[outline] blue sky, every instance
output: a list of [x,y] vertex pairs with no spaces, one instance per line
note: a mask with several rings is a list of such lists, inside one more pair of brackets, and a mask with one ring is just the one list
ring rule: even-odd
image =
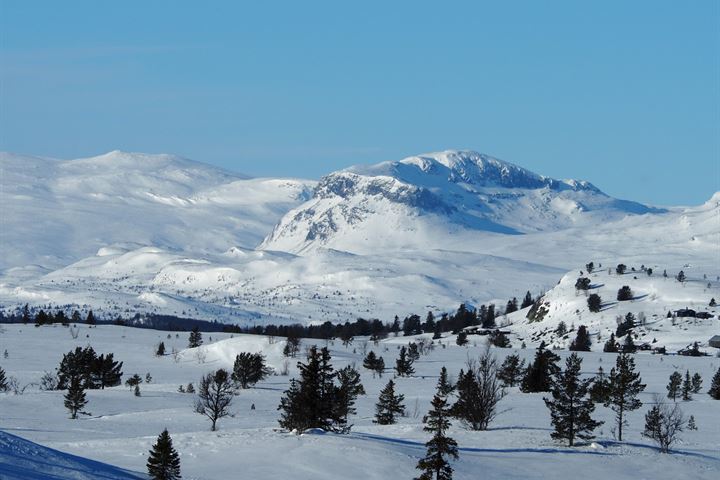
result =
[[611,195],[657,204],[699,204],[720,188],[720,1],[635,1],[379,2],[224,2],[125,1],[121,2],[0,0],[0,150],[72,159],[115,150],[174,153],[252,175],[315,177],[355,163],[370,163],[448,148],[472,148],[553,177],[588,179]]

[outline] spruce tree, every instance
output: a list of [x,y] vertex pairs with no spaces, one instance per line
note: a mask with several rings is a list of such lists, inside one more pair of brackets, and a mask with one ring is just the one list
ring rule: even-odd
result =
[[602,306],[602,301],[601,297],[597,294],[593,293],[588,298],[587,302],[589,311],[595,313],[600,311]]
[[370,351],[364,359],[363,362],[363,367],[368,369],[373,372],[373,379],[376,374],[381,378],[385,367],[384,359],[382,357],[378,357],[373,351]]
[[434,435],[426,444],[427,449],[425,457],[419,460],[416,468],[423,472],[415,480],[451,480],[453,470],[449,463],[449,459],[458,459],[458,453],[457,442],[448,436],[447,432],[450,426],[450,410],[447,397],[438,390],[431,403],[432,407],[423,420],[425,424],[424,431]]
[[460,346],[464,346],[468,343],[467,334],[468,333],[463,330],[457,334],[456,340],[456,344]]
[[233,381],[243,389],[246,389],[258,382],[263,380],[272,373],[272,369],[266,366],[265,361],[265,357],[260,353],[252,353],[242,352],[236,356],[231,377]]
[[411,376],[414,372],[413,363],[412,359],[408,355],[407,350],[405,346],[401,347],[398,359],[396,360],[396,364],[395,369],[398,376]]
[[550,391],[553,376],[560,371],[557,363],[560,357],[545,348],[545,343],[542,341],[536,352],[533,363],[529,365],[526,371],[521,384],[521,391],[526,393],[537,392],[545,392]]
[[697,394],[701,392],[702,387],[702,383],[703,381],[701,376],[699,373],[695,373],[692,378],[692,392],[693,394]]
[[280,426],[290,431],[296,430],[299,433],[308,428],[307,416],[305,414],[303,406],[300,400],[301,391],[299,381],[293,378],[290,381],[288,389],[283,393],[280,404],[277,409],[281,411],[281,415],[279,421]]
[[608,353],[617,353],[618,351],[618,347],[616,342],[615,335],[614,333],[611,333],[609,338],[604,345],[603,350],[603,352]]
[[528,290],[521,304],[521,309],[527,308],[527,307],[531,306],[534,302],[531,294]]
[[693,389],[692,384],[692,380],[688,370],[687,369],[686,374],[681,387],[682,398],[684,401],[688,401],[692,399],[692,391]]
[[172,444],[172,440],[166,428],[159,436],[156,443],[152,447],[147,463],[148,474],[151,480],[177,480],[181,479],[180,462],[179,456]]
[[513,387],[521,381],[525,367],[525,359],[521,360],[518,354],[513,354],[506,357],[498,371],[497,376],[504,386]]
[[203,342],[202,338],[202,334],[196,325],[191,331],[190,336],[189,334],[188,348],[195,348],[200,346]]
[[83,407],[88,403],[80,377],[76,376],[70,380],[67,393],[64,396],[64,406],[70,411],[72,419],[76,419],[78,412],[82,411]]
[[356,400],[359,395],[365,395],[366,393],[360,379],[360,373],[351,366],[347,366],[342,369],[338,370],[336,376],[339,384],[335,389],[333,397],[332,413],[332,417],[335,423],[334,430],[342,433],[346,433],[350,431],[351,425],[348,425],[348,416],[357,413],[354,405]]
[[92,382],[95,388],[101,388],[117,386],[121,384],[122,370],[123,362],[115,362],[113,353],[109,353],[108,355],[102,354],[93,361],[91,373]]
[[597,373],[594,378],[592,384],[589,389],[590,398],[594,403],[603,404],[608,398],[609,394],[608,377],[601,366],[600,366]]
[[720,367],[713,377],[711,382],[711,386],[708,393],[712,398],[716,400],[720,400]]
[[669,382],[666,388],[668,392],[667,397],[675,401],[677,400],[678,396],[680,396],[680,392],[682,381],[682,375],[678,372],[673,372],[669,378]]
[[381,390],[378,401],[376,404],[376,412],[374,422],[381,425],[387,425],[396,423],[396,418],[405,414],[405,408],[403,404],[404,399],[404,395],[400,394],[395,395],[395,383],[390,379],[386,386]]
[[615,412],[618,431],[618,440],[622,441],[623,426],[627,424],[625,417],[626,413],[636,410],[643,404],[637,397],[647,386],[641,382],[640,374],[635,371],[635,363],[632,356],[625,354],[621,354],[616,359],[616,366],[612,368],[607,380],[607,395],[603,405],[610,408]]
[[594,403],[587,397],[589,385],[592,383],[592,379],[580,380],[580,374],[582,359],[574,352],[566,360],[566,367],[564,371],[557,373],[551,389],[552,399],[545,398],[544,400],[551,413],[551,421],[555,429],[551,437],[557,439],[567,439],[570,447],[574,446],[576,438],[587,440],[593,438],[592,431],[604,422],[592,420],[591,416],[595,407]]
[[441,369],[437,387],[438,391],[442,393],[443,395],[448,396],[455,388],[449,380],[448,377],[447,370],[444,365]]
[[92,310],[90,310],[86,318],[86,324],[90,325],[94,325],[96,324],[96,320]]
[[156,356],[164,356],[165,354],[165,346],[164,342],[161,341],[158,345],[157,349],[156,350]]
[[571,344],[569,348],[570,351],[584,351],[589,352],[591,349],[591,345],[592,343],[589,334],[585,325],[579,325],[577,332],[576,337]]

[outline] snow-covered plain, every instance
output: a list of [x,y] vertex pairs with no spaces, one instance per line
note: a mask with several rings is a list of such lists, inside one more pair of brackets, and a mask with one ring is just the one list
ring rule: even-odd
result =
[[[389,370],[381,380],[360,367],[364,349],[376,351],[391,366],[401,345],[416,337],[391,337],[375,345],[358,338],[346,348],[339,342],[329,342],[335,368],[357,364],[367,393],[357,402],[358,412],[351,420],[354,425],[349,435],[311,433],[299,436],[278,430],[276,409],[282,392],[296,371],[292,361],[289,376],[274,376],[239,394],[233,402],[234,417],[221,419],[218,432],[209,432],[209,421],[192,411],[193,395],[177,392],[179,384],[196,383],[201,375],[219,367],[230,368],[235,354],[244,351],[263,351],[274,368],[282,368],[282,340],[256,336],[205,334],[204,356],[184,349],[188,335],[115,326],[79,326],[78,339],[73,339],[67,327],[58,326],[4,325],[0,337],[0,350],[8,349],[8,358],[0,361],[9,376],[17,377],[21,385],[38,381],[43,372],[53,370],[63,354],[76,346],[91,345],[99,353],[112,351],[124,364],[125,378],[134,373],[153,375],[151,384],[141,384],[142,396],[136,398],[126,386],[88,392],[87,414],[71,421],[62,404],[62,391],[40,391],[32,384],[23,395],[0,394],[0,430],[63,452],[114,465],[139,474],[145,471],[147,452],[161,430],[167,427],[181,456],[183,479],[269,478],[328,479],[368,479],[413,478],[417,459],[423,455],[427,434],[422,431],[421,417],[427,412],[441,366],[446,365],[453,376],[483,348],[482,337],[471,336],[469,346],[456,346],[453,335],[444,337],[434,350],[417,360],[415,377],[396,379],[398,392],[404,394],[408,413],[397,425],[381,426],[371,423],[378,392],[392,375]],[[500,404],[501,413],[488,431],[471,432],[454,423],[450,432],[460,445],[460,459],[453,464],[457,479],[486,478],[574,478],[580,471],[586,479],[616,478],[638,479],[717,478],[720,470],[720,405],[705,393],[711,376],[720,366],[720,359],[713,357],[694,358],[640,353],[634,356],[647,388],[640,398],[646,405],[655,393],[664,394],[668,376],[675,370],[701,373],[704,379],[703,392],[681,406],[686,416],[694,415],[700,430],[684,432],[671,455],[660,454],[652,443],[640,435],[647,405],[631,414],[623,443],[612,440],[612,412],[599,406],[595,417],[605,421],[593,442],[570,449],[550,438],[549,415],[540,394],[524,394],[512,387]],[[43,464],[36,462],[34,476],[14,475],[7,465],[14,465],[3,436],[0,440],[0,478],[57,478],[43,475]],[[614,363],[614,354],[584,353],[583,372],[590,375],[601,365],[607,372]],[[180,354],[154,357],[155,345],[163,340],[168,350],[177,349]],[[99,475],[62,475],[58,478],[122,478]],[[516,350],[497,349],[493,351],[499,359]],[[534,350],[518,350],[522,357],[530,360]]]

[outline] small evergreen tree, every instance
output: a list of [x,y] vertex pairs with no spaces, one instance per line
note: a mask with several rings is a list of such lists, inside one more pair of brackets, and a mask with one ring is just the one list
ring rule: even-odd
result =
[[611,334],[609,338],[605,343],[603,349],[604,353],[616,353],[618,352],[618,348],[615,337],[614,333],[611,332]]
[[383,358],[378,356],[371,350],[364,359],[363,362],[363,367],[368,369],[373,372],[373,379],[376,374],[381,378],[385,368],[385,363]]
[[521,309],[523,309],[533,305],[534,301],[530,292],[528,290],[521,304]]
[[617,300],[619,301],[623,301],[632,300],[633,298],[633,293],[630,287],[628,286],[622,286],[618,291],[617,296]]
[[408,352],[408,358],[413,362],[417,361],[420,357],[420,353],[418,345],[416,342],[412,342],[408,344],[407,354]]
[[415,480],[451,480],[453,470],[449,463],[449,458],[458,459],[458,453],[457,442],[448,436],[447,432],[450,426],[450,408],[447,401],[447,397],[438,390],[431,403],[432,407],[428,414],[423,420],[425,424],[424,431],[434,435],[426,444],[427,449],[425,457],[419,460],[416,468],[422,472]]
[[597,372],[589,389],[590,399],[597,404],[602,404],[609,398],[609,393],[608,378],[603,369],[601,365]]
[[616,273],[619,275],[623,275],[626,271],[627,268],[626,265],[622,264],[618,264],[616,268]]
[[697,430],[697,427],[694,416],[692,415],[691,415],[688,421],[687,426],[688,430],[695,431],[693,430]]
[[181,479],[180,462],[179,456],[177,452],[173,447],[172,440],[166,428],[159,436],[156,443],[152,447],[147,463],[148,474],[152,480],[176,480]]
[[158,345],[157,349],[156,350],[156,356],[164,356],[165,354],[165,347],[164,342],[161,341]]
[[395,369],[398,376],[411,376],[414,372],[413,363],[412,359],[408,357],[406,346],[401,347],[398,359],[396,360],[396,364]]
[[592,401],[587,397],[588,389],[592,379],[580,380],[580,373],[582,360],[576,353],[572,353],[566,360],[566,367],[564,371],[556,374],[551,390],[552,399],[545,398],[544,400],[551,413],[551,420],[555,429],[551,436],[556,439],[567,439],[570,447],[574,446],[576,438],[587,440],[593,438],[592,431],[604,422],[592,420],[591,416],[595,407]]
[[246,389],[264,379],[272,373],[272,369],[265,365],[265,357],[260,353],[252,353],[242,352],[236,356],[231,377],[234,382],[239,385],[241,389]]
[[84,408],[87,403],[85,392],[80,377],[76,376],[70,380],[67,393],[64,396],[64,406],[70,411],[72,419],[77,419],[77,414]]
[[622,349],[623,353],[634,353],[638,350],[635,344],[631,333],[628,333],[625,337],[623,344],[623,348]]
[[688,401],[692,399],[692,393],[693,389],[691,376],[690,375],[689,370],[687,370],[681,388],[682,398],[684,401]]
[[686,281],[686,276],[684,272],[684,271],[681,270],[676,277],[677,281],[682,283]]
[[106,354],[108,355],[102,354],[92,362],[91,378],[94,388],[101,388],[117,386],[121,384],[123,362],[115,362],[113,353]]
[[708,393],[714,400],[720,400],[720,367],[713,377],[711,382],[711,386]]
[[9,387],[7,381],[6,374],[3,368],[1,366],[0,369],[0,392],[4,392],[8,391]]
[[716,307],[717,305],[716,300],[713,298],[712,297],[709,303],[709,306],[712,307]]
[[579,290],[585,291],[589,290],[591,283],[590,279],[586,277],[581,277],[576,280],[575,287],[576,290],[581,291]]
[[591,347],[592,343],[589,334],[585,325],[579,325],[577,332],[576,337],[571,344],[569,348],[570,351],[584,351],[588,352],[591,351]]
[[638,409],[643,404],[637,397],[647,386],[641,382],[640,374],[635,371],[635,363],[632,356],[625,354],[617,355],[616,362],[616,366],[612,368],[607,381],[607,394],[604,403],[605,407],[609,407],[615,412],[618,431],[618,440],[622,441],[623,426],[627,424],[625,414]]
[[403,404],[404,399],[404,395],[395,393],[393,380],[389,380],[386,386],[381,390],[376,408],[376,412],[374,422],[381,425],[387,425],[396,423],[396,418],[405,414],[405,408]]
[[545,348],[545,343],[542,341],[536,352],[533,363],[529,365],[526,371],[521,384],[521,391],[526,393],[537,392],[545,392],[550,391],[554,375],[560,371],[557,363],[560,359],[557,355]]
[[125,385],[132,389],[133,389],[138,386],[143,381],[141,377],[136,373],[130,377],[126,380]]
[[[498,370],[495,358],[490,354],[490,350],[486,349],[484,353],[477,362],[469,361],[467,374],[461,370],[457,384],[457,401],[452,407],[451,412],[454,417],[459,419],[465,426],[473,430],[486,430],[497,414],[497,405],[506,394],[497,377]],[[439,384],[438,391],[442,392]]]
[[695,373],[692,378],[692,394],[696,394],[700,393],[702,387],[702,383],[703,381],[701,376],[699,373]]
[[216,372],[207,374],[201,378],[198,394],[198,399],[195,405],[195,411],[200,414],[205,415],[211,422],[211,431],[216,431],[216,421],[231,414],[229,408],[232,402],[234,391],[234,387],[227,371],[219,368]]
[[351,425],[348,425],[348,416],[357,413],[354,405],[356,400],[359,395],[365,395],[366,393],[360,379],[360,373],[351,366],[347,366],[342,369],[338,370],[336,376],[339,384],[335,389],[333,400],[332,417],[336,423],[335,430],[345,433],[349,432]]
[[682,375],[678,372],[674,372],[670,375],[668,384],[666,387],[668,394],[666,396],[675,402],[680,395],[681,386],[682,382]]
[[464,346],[468,343],[467,334],[468,333],[463,330],[461,330],[457,335],[456,340],[456,344],[460,346]]
[[87,315],[86,320],[86,324],[91,325],[96,325],[97,321],[96,320],[92,310],[90,310]]
[[513,387],[521,381],[525,367],[525,359],[521,360],[518,354],[513,354],[506,357],[498,371],[498,379],[502,382],[504,386]]
[[592,294],[588,297],[587,302],[589,311],[595,313],[600,311],[602,306],[602,301],[601,297],[597,294]]
[[196,325],[191,331],[188,342],[188,348],[196,348],[202,345],[203,341],[202,338],[202,334]]

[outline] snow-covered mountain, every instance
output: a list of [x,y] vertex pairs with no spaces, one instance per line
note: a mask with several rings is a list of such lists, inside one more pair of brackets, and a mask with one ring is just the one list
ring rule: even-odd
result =
[[690,276],[717,275],[720,269],[720,193],[699,207],[661,209],[609,197],[587,182],[551,179],[475,152],[451,151],[333,172],[319,182],[293,179],[253,179],[178,157],[112,152],[98,157],[64,161],[0,153],[0,305],[8,312],[26,303],[38,306],[73,305],[114,316],[137,312],[155,312],[241,323],[347,321],[361,316],[387,319],[402,314],[453,310],[460,302],[503,304],[510,297],[547,292],[563,274],[588,262],[659,265],[671,272],[683,267]]
[[663,210],[609,197],[589,182],[572,180],[557,180],[536,174],[518,166],[476,152],[453,150],[406,158],[400,161],[353,167],[325,176],[316,187],[313,198],[288,213],[263,243],[263,248],[299,252],[323,246],[355,252],[373,251],[380,247],[424,247],[428,244],[444,244],[447,236],[476,231],[512,234],[553,231],[583,224],[605,222],[619,219],[631,214],[659,213]]

